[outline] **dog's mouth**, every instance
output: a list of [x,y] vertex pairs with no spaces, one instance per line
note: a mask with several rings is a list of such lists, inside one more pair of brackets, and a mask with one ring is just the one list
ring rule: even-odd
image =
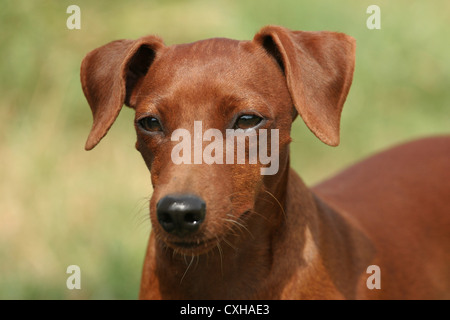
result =
[[194,254],[198,255],[206,252],[217,246],[219,241],[216,237],[212,239],[198,239],[194,240],[190,239],[182,240],[177,240],[173,241],[169,240],[164,241],[167,246],[181,253],[185,253]]
[[194,241],[177,241],[169,242],[171,246],[178,247],[176,248],[190,249],[203,248],[208,247],[213,244],[214,246],[217,241],[217,239],[212,239],[200,240],[201,239]]

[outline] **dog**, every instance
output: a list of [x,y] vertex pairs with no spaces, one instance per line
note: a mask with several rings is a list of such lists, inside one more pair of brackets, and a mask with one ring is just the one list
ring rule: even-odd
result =
[[[152,228],[144,263],[139,298],[144,299],[449,299],[450,292],[450,137],[427,138],[396,147],[364,160],[330,179],[311,188],[307,187],[289,165],[290,126],[298,114],[316,137],[329,146],[338,146],[341,112],[352,82],[355,60],[355,39],[343,33],[294,31],[273,25],[262,28],[250,42],[217,38],[166,47],[161,38],[152,35],[133,40],[113,41],[88,53],[81,64],[81,86],[93,114],[93,125],[85,146],[86,150],[93,149],[107,133],[124,104],[135,110],[136,146],[150,171],[153,191],[149,206]],[[276,173],[261,174],[268,164],[259,162],[189,161],[193,157],[189,150],[178,151],[185,161],[175,163],[173,156],[184,136],[174,136],[176,130],[202,136],[201,144],[229,131],[250,132],[258,138],[267,132],[266,143],[277,156]],[[198,143],[193,153],[201,156],[205,146]],[[221,156],[226,149],[217,147],[210,155]],[[245,155],[249,156],[250,142]]]

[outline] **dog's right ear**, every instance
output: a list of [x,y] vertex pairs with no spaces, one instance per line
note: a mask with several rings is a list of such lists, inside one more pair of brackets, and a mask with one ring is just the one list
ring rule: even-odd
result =
[[93,125],[85,146],[85,150],[92,150],[106,134],[116,119],[123,105],[123,104],[134,108],[132,94],[139,82],[146,74],[158,51],[164,47],[163,41],[158,37],[154,36],[147,36],[136,40],[119,40],[111,42],[88,53],[82,62],[81,69],[81,77],[82,89],[89,104],[93,115]]

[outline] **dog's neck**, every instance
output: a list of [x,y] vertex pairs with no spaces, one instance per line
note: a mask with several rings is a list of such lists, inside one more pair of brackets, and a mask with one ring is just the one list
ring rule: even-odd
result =
[[[255,212],[247,222],[245,228],[232,235],[208,253],[197,256],[180,255],[157,240],[151,234],[141,286],[141,298],[161,299],[278,299],[292,295],[291,291],[295,290],[299,298],[309,298],[318,292],[308,292],[308,288],[323,287],[324,295],[340,293],[340,279],[346,278],[350,270],[345,269],[347,262],[356,260],[353,252],[345,252],[349,242],[353,242],[351,227],[345,224],[338,214],[316,198],[294,171],[290,169],[288,160],[287,165],[280,173],[279,179],[272,182],[276,184],[271,190],[263,190],[256,202]],[[155,294],[155,290],[146,290],[147,286],[155,287],[158,282],[159,292],[154,296],[147,296],[146,291]],[[328,274],[330,265],[339,270],[340,274]],[[301,284],[290,281],[293,276],[302,280]],[[351,297],[354,292],[343,292],[342,297]],[[278,198],[284,194],[285,198]]]
[[[258,293],[271,294],[276,294],[260,288],[272,271],[275,258],[273,242],[278,235],[284,232],[277,227],[285,224],[286,214],[286,198],[285,194],[289,176],[289,160],[285,159],[280,165],[280,170],[276,176],[270,176],[261,190],[255,202],[254,210],[242,224],[234,230],[212,250],[207,253],[198,256],[182,255],[167,247],[152,234],[150,239],[141,287],[141,298],[186,299],[205,299],[266,298]],[[159,283],[160,297],[149,297],[145,295],[146,284],[154,286],[155,282]],[[249,296],[249,288],[254,288],[253,295]],[[154,265],[150,266],[146,263],[151,261]],[[244,291],[248,296],[243,296]]]
[[[244,225],[218,244],[216,248],[205,254],[197,256],[182,255],[167,247],[161,242],[156,239],[153,232],[150,238],[141,287],[141,298],[184,299],[232,299],[277,298],[281,293],[282,286],[270,284],[271,274],[278,271],[273,269],[283,260],[277,258],[281,253],[281,248],[289,236],[284,229],[288,227],[294,230],[299,228],[292,225],[290,217],[286,217],[286,212],[296,213],[291,210],[286,210],[287,200],[286,191],[290,173],[288,159],[283,165],[276,177],[271,177],[256,199],[254,211]],[[147,296],[146,291],[155,294],[155,290],[146,290],[147,285],[154,287],[156,282],[159,286],[159,296]],[[254,288],[253,292],[248,288]],[[246,292],[246,296],[241,295]]]

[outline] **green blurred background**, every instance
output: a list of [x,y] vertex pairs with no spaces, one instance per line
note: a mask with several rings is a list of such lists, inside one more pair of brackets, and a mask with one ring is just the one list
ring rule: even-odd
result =
[[[0,299],[137,299],[142,264],[150,228],[147,205],[151,192],[149,175],[142,159],[134,148],[135,136],[132,110],[125,108],[106,138],[93,151],[87,152],[83,149],[92,121],[91,114],[80,87],[79,68],[82,59],[87,52],[112,40],[123,38],[137,38],[145,34],[158,34],[169,44],[188,42],[211,37],[251,39],[261,26],[276,23],[297,30],[328,30],[346,32],[357,39],[357,59],[354,81],[343,112],[341,144],[338,148],[327,147],[314,137],[300,119],[293,127],[292,164],[308,184],[313,184],[364,157],[397,143],[429,135],[450,133],[450,88],[449,1],[342,1],[205,0],[189,1],[19,1],[1,0],[0,6]],[[81,267],[81,290],[67,290],[66,285],[66,269],[71,263]],[[381,30],[370,30],[366,27],[367,7],[375,3],[381,7]],[[67,7],[76,3],[81,9],[81,30],[70,30],[66,27]]]

